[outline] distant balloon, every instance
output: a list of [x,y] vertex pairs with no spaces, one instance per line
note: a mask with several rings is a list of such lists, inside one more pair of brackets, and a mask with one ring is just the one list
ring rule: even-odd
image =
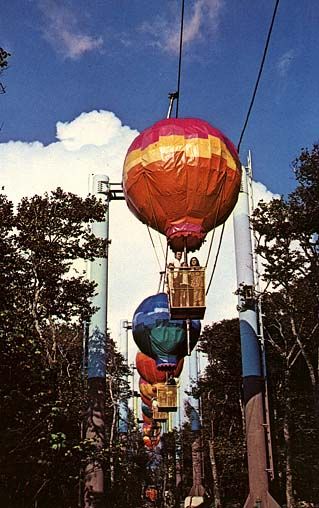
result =
[[144,423],[146,423],[150,425],[152,424],[152,418],[147,417],[143,412],[142,414],[142,418]]
[[142,427],[142,429],[143,435],[152,436],[159,436],[161,432],[161,426],[159,425],[155,426],[144,423]]
[[140,394],[142,402],[150,408],[152,407],[152,399],[147,397],[142,393],[140,391]]
[[[136,362],[135,360],[137,370],[141,377],[147,381],[151,384],[158,383],[165,383],[167,375],[165,371],[159,369],[156,364],[155,360],[141,352],[136,353]],[[181,373],[183,366],[184,361],[182,357],[178,362],[175,368],[171,374],[174,377],[178,377]]]
[[[174,370],[179,362],[187,353],[187,330],[186,321],[180,320],[170,320],[168,304],[168,298],[166,293],[159,293],[145,299],[138,307],[134,314],[132,324],[133,337],[138,347],[144,354],[153,358],[156,362],[158,369],[170,370]],[[190,323],[190,349],[192,350],[195,346],[199,337],[201,328],[200,321],[192,320]]]
[[143,403],[142,404],[142,408],[141,406],[142,412],[146,417],[147,417],[151,419],[152,419],[153,413],[152,414],[152,409],[147,405]]
[[160,440],[160,436],[153,438],[148,437],[150,436],[144,436],[143,439],[144,445],[148,448],[153,449],[159,444]]
[[172,250],[183,251],[184,247],[189,251],[198,249],[209,231],[225,221],[235,206],[240,188],[241,168],[238,154],[234,145],[223,133],[205,121],[194,118],[171,118],[160,121],[143,131],[133,142],[128,150],[124,164],[123,175],[123,189],[128,207],[139,220],[166,235]]

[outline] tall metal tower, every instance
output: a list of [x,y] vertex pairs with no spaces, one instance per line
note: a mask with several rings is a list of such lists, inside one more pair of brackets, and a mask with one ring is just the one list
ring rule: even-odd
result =
[[269,493],[269,483],[268,474],[270,470],[268,463],[266,442],[267,432],[267,423],[264,416],[264,403],[265,383],[259,337],[257,309],[255,294],[255,288],[256,284],[255,277],[252,240],[251,235],[248,180],[251,176],[249,168],[242,167],[242,183],[238,201],[233,214],[234,226],[237,280],[239,294],[238,301],[240,328],[242,363],[243,386],[245,410],[246,434],[249,481],[249,494],[245,504],[245,508],[274,508],[279,506]]
[[88,394],[88,407],[85,420],[85,437],[94,443],[95,451],[95,458],[86,466],[84,484],[84,508],[94,508],[105,500],[104,479],[104,473],[99,455],[105,444],[105,394],[106,388],[105,384],[106,372],[108,295],[108,265],[109,243],[109,204],[112,199],[124,199],[122,190],[116,187],[120,184],[110,184],[107,175],[92,175],[90,183],[90,193],[103,201],[108,207],[103,221],[92,223],[92,233],[106,241],[106,250],[105,257],[95,259],[88,264],[88,279],[96,283],[96,290],[91,304],[98,309],[91,318],[88,329],[87,348],[87,372]]

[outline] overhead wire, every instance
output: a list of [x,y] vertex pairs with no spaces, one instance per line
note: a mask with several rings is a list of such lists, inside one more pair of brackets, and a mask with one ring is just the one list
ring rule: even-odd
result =
[[[280,0],[276,0],[273,12],[271,21],[268,32],[263,54],[258,73],[255,85],[252,96],[246,116],[245,120],[239,139],[237,147],[238,154],[239,153],[243,137],[247,127],[254,103],[263,70],[265,61],[268,51],[270,41],[276,16]],[[208,294],[216,268],[225,229],[225,224],[224,222],[222,229],[214,265],[208,286],[207,285],[206,295]]]
[[243,127],[240,135],[237,147],[237,151],[239,152],[244,134],[246,130],[250,116],[254,103],[257,92],[263,69],[266,57],[268,50],[271,37],[276,16],[279,3],[280,0],[276,0],[270,25],[262,58],[260,65],[258,74],[257,78],[250,103]]
[[[179,104],[180,91],[181,75],[182,55],[183,41],[184,17],[185,7],[185,0],[182,0],[181,9],[180,37],[179,44],[179,58],[178,62],[177,85],[177,91],[173,94],[169,94],[172,100],[176,97],[176,118],[178,118]],[[147,224],[148,231],[152,244],[160,269],[161,269],[161,264],[157,252],[156,247],[151,234],[149,226]],[[148,184],[146,177],[145,179],[146,184],[148,191],[149,197],[149,201],[152,209],[152,213],[156,224],[158,228],[156,215],[154,212],[153,205]],[[165,260],[165,268],[167,263],[168,245],[167,245],[165,254],[163,246],[159,233],[159,238],[160,244]],[[160,281],[160,287],[161,285],[161,279]]]
[[184,20],[185,2],[186,1],[182,0],[181,13],[180,35],[179,48],[179,56],[178,67],[177,82],[176,103],[176,118],[178,118],[179,108],[180,89],[181,75],[182,54],[183,42],[183,34]]

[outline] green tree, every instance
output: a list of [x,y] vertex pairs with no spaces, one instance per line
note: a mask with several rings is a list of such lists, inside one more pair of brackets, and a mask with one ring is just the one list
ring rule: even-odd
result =
[[244,503],[247,492],[247,476],[243,404],[242,395],[241,362],[239,327],[238,319],[226,320],[205,327],[199,342],[199,349],[208,355],[208,365],[200,379],[198,388],[203,402],[203,426],[204,448],[206,452],[206,472],[210,470],[210,479],[206,478],[206,482],[210,485],[213,497],[218,506],[226,506],[234,500]]
[[[4,49],[0,47],[0,76],[4,70],[8,67],[8,59],[11,55]],[[5,88],[2,82],[0,82],[0,93],[5,93]]]
[[70,462],[79,454],[78,444],[81,437],[81,424],[84,402],[81,374],[82,356],[82,321],[92,313],[89,300],[95,288],[79,274],[70,275],[71,262],[79,258],[85,259],[103,250],[103,242],[93,237],[89,231],[90,222],[103,217],[104,206],[92,198],[85,200],[58,190],[49,195],[23,199],[14,213],[12,203],[3,195],[0,199],[0,272],[1,299],[0,304],[0,347],[2,359],[0,369],[0,397],[2,413],[1,424],[0,453],[1,489],[2,503],[11,506],[23,506],[45,495],[49,505],[50,495],[58,498],[60,492],[66,506],[74,492],[79,473]]
[[[4,196],[0,196],[0,352],[1,356],[0,371],[0,504],[9,508],[27,507],[36,505],[40,508],[74,508],[83,493],[83,474],[86,463],[96,455],[95,445],[85,438],[84,417],[87,408],[88,396],[83,363],[83,324],[95,310],[89,302],[96,288],[85,278],[79,262],[105,255],[105,242],[91,234],[91,222],[103,220],[106,208],[92,196],[85,199],[58,189],[50,194],[22,199],[15,210],[11,202]],[[120,507],[119,500],[127,499],[132,508],[139,502],[144,462],[140,434],[136,433],[135,438],[129,437],[127,447],[123,448],[123,436],[119,436],[117,426],[118,402],[129,395],[126,380],[127,368],[112,339],[108,337],[107,367],[105,409],[107,428],[105,446],[100,452],[108,484],[109,499],[113,499],[113,508]],[[123,477],[127,477],[128,485],[123,488]]]
[[[298,159],[294,160],[293,167],[298,184],[295,191],[286,198],[275,199],[268,203],[261,202],[253,215],[252,224],[258,241],[256,250],[264,261],[263,277],[268,287],[261,296],[266,315],[265,325],[266,337],[270,353],[274,355],[279,363],[282,374],[279,378],[277,395],[281,402],[278,408],[281,419],[281,431],[284,443],[283,476],[285,483],[287,507],[294,507],[297,498],[310,501],[317,495],[314,486],[303,491],[296,492],[297,479],[300,479],[300,456],[296,455],[296,446],[303,427],[301,421],[297,418],[296,407],[303,414],[306,410],[308,421],[314,426],[310,433],[313,434],[319,414],[319,396],[318,357],[319,335],[318,321],[319,301],[318,281],[319,269],[318,215],[319,207],[319,147],[315,144],[311,151],[304,149]],[[301,386],[308,386],[307,404],[303,404],[306,398]],[[301,383],[300,369],[306,374],[308,380]],[[309,449],[310,458],[313,458],[313,451]],[[305,432],[302,433],[307,441]],[[297,378],[300,384],[296,383]]]

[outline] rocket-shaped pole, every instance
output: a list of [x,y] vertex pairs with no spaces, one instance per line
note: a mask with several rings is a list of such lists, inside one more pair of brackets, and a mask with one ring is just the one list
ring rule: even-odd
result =
[[279,506],[269,493],[264,412],[264,379],[262,369],[260,346],[258,336],[257,314],[254,290],[255,284],[249,208],[248,179],[246,168],[242,167],[242,183],[238,201],[234,213],[234,227],[236,262],[237,282],[239,290],[239,300],[238,304],[239,312],[242,364],[243,388],[244,396],[249,482],[249,494],[243,508],[274,508]]
[[[119,406],[119,422],[118,427],[121,434],[128,434],[128,400],[121,400]],[[122,323],[122,330],[124,330],[124,344],[122,347],[122,354],[125,362],[128,367],[128,330],[132,330],[132,324],[125,319]],[[128,382],[128,373],[125,377],[127,384]]]
[[[98,308],[91,318],[89,325],[88,342],[87,347],[88,407],[86,425],[86,439],[90,439],[94,444],[97,458],[87,465],[85,472],[84,503],[84,508],[92,508],[104,499],[104,473],[98,455],[104,445],[105,435],[105,392],[106,358],[107,314],[108,261],[109,222],[108,217],[108,207],[103,221],[92,223],[92,232],[107,241],[106,258],[95,258],[94,261],[89,262],[88,271],[89,280],[97,284],[92,302],[93,306]],[[109,205],[109,180],[107,176],[101,175],[92,175],[90,193],[98,198],[102,198]]]
[[[205,493],[205,490],[202,484],[202,451],[201,428],[199,400],[195,399],[192,395],[188,395],[188,402],[190,406],[190,419],[191,427],[194,437],[192,444],[192,456],[193,478],[193,484],[190,491],[189,496],[197,498],[202,500]],[[193,380],[198,381],[198,373],[197,350],[195,349],[189,357],[188,355],[188,370],[189,382],[188,391],[191,391],[191,381]]]

